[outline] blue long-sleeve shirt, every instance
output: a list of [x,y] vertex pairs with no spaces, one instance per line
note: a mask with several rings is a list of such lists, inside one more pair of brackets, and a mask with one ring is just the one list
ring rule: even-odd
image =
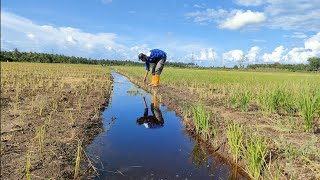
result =
[[158,61],[164,58],[166,58],[166,52],[163,51],[158,49],[152,49],[154,50],[150,50],[146,55],[146,63],[145,61],[146,66],[146,70],[149,71],[150,69],[150,63],[158,63]]

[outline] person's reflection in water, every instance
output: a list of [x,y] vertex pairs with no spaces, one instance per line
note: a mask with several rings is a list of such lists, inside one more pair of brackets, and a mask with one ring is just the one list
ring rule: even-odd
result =
[[146,102],[145,97],[143,97],[144,109],[144,114],[142,117],[138,118],[136,122],[138,125],[142,125],[142,124],[147,128],[155,129],[156,128],[160,128],[164,126],[164,120],[162,116],[161,109],[160,111],[158,100],[156,96],[156,94],[155,93],[152,97],[151,106],[151,115],[148,115],[148,107]]

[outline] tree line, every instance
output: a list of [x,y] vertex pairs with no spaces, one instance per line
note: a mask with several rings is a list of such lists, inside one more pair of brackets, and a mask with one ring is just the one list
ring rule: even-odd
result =
[[249,65],[245,68],[252,69],[284,69],[292,71],[320,71],[320,58],[314,57],[308,59],[308,64],[282,64],[278,63],[268,64],[255,64]]
[[[125,66],[141,66],[141,62],[136,62],[128,60],[114,60],[104,59],[98,60],[89,58],[70,56],[68,56],[56,54],[38,53],[34,52],[22,52],[18,51],[18,49],[13,50],[15,51],[1,51],[0,57],[0,61],[5,62],[28,62],[49,63],[59,63],[80,64],[91,64],[95,65],[112,66],[120,65]],[[177,67],[199,67],[193,63],[170,62],[169,61],[168,63],[167,61],[166,66]]]
[[70,56],[61,55],[57,54],[37,53],[33,52],[21,52],[16,49],[13,51],[1,51],[1,61],[18,62],[28,62],[49,63],[59,63],[80,64],[91,64],[100,65],[98,64],[105,65],[136,65],[140,63],[126,60],[124,61],[112,60],[106,59],[98,60],[89,58]]
[[[98,60],[89,58],[70,56],[61,55],[57,54],[37,53],[33,52],[21,52],[17,50],[19,49],[14,49],[14,51],[1,51],[0,57],[0,61],[5,62],[5,61],[14,62],[27,62],[50,63],[59,63],[82,64],[91,64],[107,66],[113,66],[117,65],[126,66],[141,66],[141,62],[136,62],[128,60],[114,60],[104,59]],[[245,67],[241,66],[240,69],[283,69],[293,71],[320,71],[320,58],[316,57],[308,58],[308,64],[282,64],[278,63],[268,64],[252,64]],[[171,62],[167,62],[166,65],[167,66],[185,68],[204,68],[206,67],[201,67],[193,63]],[[233,68],[219,67],[209,67],[207,68],[228,69],[237,69],[239,68],[236,64]]]

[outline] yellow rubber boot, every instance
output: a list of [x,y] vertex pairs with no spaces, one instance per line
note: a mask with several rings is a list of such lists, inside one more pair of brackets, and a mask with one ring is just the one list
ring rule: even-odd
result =
[[152,82],[148,85],[151,86],[155,84],[155,75],[152,75]]
[[155,76],[155,81],[153,85],[151,86],[155,87],[159,86],[160,80],[160,76],[161,75],[157,74]]

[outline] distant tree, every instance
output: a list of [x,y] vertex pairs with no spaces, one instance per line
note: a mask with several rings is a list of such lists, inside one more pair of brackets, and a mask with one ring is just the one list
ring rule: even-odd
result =
[[18,60],[16,61],[20,61],[21,54],[17,48],[15,48],[12,53],[13,58],[12,56],[12,58]]
[[309,65],[310,70],[312,71],[316,71],[320,70],[320,58],[314,57],[308,59]]
[[238,69],[238,66],[236,65],[234,65],[233,69]]

